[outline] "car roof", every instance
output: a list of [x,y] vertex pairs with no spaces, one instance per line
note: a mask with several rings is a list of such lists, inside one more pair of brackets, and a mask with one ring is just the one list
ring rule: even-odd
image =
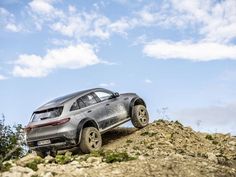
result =
[[50,101],[36,109],[35,112],[37,112],[48,109],[58,107],[63,106],[63,104],[72,99],[81,95],[81,96],[87,93],[89,93],[95,91],[99,91],[104,90],[108,91],[107,89],[101,88],[91,88],[93,89],[89,89],[76,92],[69,94],[59,97],[56,98]]

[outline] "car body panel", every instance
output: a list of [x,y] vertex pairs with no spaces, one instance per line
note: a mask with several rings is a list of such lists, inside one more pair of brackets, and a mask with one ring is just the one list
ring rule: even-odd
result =
[[[113,92],[102,88],[96,88],[83,91],[76,92],[53,100],[39,107],[35,112],[42,111],[56,107],[63,106],[63,109],[59,117],[45,119],[34,122],[31,121],[27,126],[26,129],[28,128],[27,137],[27,142],[30,148],[31,149],[50,148],[61,149],[70,147],[75,146],[80,142],[81,134],[83,127],[89,122],[101,132],[99,133],[103,133],[130,120],[131,116],[130,110],[133,105],[135,100],[142,99],[134,93],[129,93],[121,94],[117,97],[113,97],[102,101],[97,97],[95,93],[99,91],[113,94]],[[88,94],[92,94],[97,101],[97,103],[75,110],[71,111],[72,105],[80,98]],[[39,146],[36,142],[43,140],[48,140],[48,139],[55,143]],[[61,121],[66,119],[70,120],[65,123],[57,125]],[[61,139],[58,141],[55,139]]]

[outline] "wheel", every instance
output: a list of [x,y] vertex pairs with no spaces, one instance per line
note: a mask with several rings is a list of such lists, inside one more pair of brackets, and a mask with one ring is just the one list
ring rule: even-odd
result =
[[80,143],[79,148],[80,146],[80,148],[83,153],[89,153],[93,151],[98,150],[100,149],[102,144],[102,140],[100,132],[94,127],[87,127],[83,129]]
[[47,154],[45,151],[41,150],[37,150],[35,151],[37,155],[38,156],[42,158],[44,158]]
[[134,127],[138,128],[142,128],[148,125],[149,119],[149,115],[145,106],[141,105],[137,105],[133,107],[131,121],[134,126]]

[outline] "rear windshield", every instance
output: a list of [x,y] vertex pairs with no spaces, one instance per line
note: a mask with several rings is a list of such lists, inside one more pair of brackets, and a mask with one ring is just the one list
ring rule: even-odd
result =
[[61,114],[63,110],[63,107],[59,107],[55,108],[51,108],[46,110],[35,112],[33,113],[32,117],[31,121],[32,119],[32,122],[36,122],[42,120],[53,118],[59,117]]

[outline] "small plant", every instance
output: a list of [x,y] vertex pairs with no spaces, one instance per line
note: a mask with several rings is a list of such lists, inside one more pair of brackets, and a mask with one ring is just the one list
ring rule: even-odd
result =
[[214,139],[213,136],[208,134],[208,136],[207,134],[205,138],[209,140],[213,140]]
[[165,123],[165,120],[161,119],[154,121],[156,124]]
[[139,150],[139,147],[137,146],[133,146],[134,151],[135,150]]
[[142,154],[140,152],[136,152],[135,155],[138,156]]
[[154,143],[152,143],[147,146],[145,146],[149,149],[154,149]]
[[156,135],[158,133],[156,132],[150,132],[147,131],[143,132],[139,135],[143,136],[147,136],[151,137]]
[[129,139],[125,142],[129,144],[133,142],[133,141]]
[[213,139],[212,144],[217,145],[218,143],[215,139],[214,141]]
[[55,159],[56,163],[61,164],[66,164],[72,161],[72,157],[68,155],[56,155]]
[[31,175],[31,177],[39,177],[39,175],[37,174],[33,174],[35,175]]
[[11,163],[7,162],[5,163],[0,163],[0,172],[2,172],[9,171],[12,166]]
[[157,133],[158,132],[151,132],[150,134],[149,132],[149,137],[155,136]]
[[181,125],[179,126],[183,127],[183,125],[177,120],[176,119],[175,124]]
[[108,151],[105,155],[104,160],[105,158],[105,162],[110,163],[119,162],[126,161],[135,160],[136,158],[137,157],[132,157],[127,154],[129,153],[123,152],[116,152]]
[[83,160],[87,160],[90,157],[102,157],[103,161],[108,163],[119,162],[132,160],[136,159],[136,157],[132,157],[127,154],[129,153],[123,152],[119,152],[108,150],[110,151],[105,151],[102,149],[103,150],[94,151],[89,154],[87,154]]
[[31,168],[32,170],[37,171],[38,169],[37,165],[43,162],[44,161],[40,158],[35,158],[34,160],[26,164],[25,167]]
[[142,144],[146,146],[147,144],[148,143],[144,140],[140,141],[140,144]]
[[144,136],[149,135],[149,132],[147,131],[143,132],[139,135]]
[[82,160],[86,161],[89,157],[104,157],[105,155],[105,153],[103,149],[95,151],[93,151],[89,154],[86,154],[84,158],[80,160]]
[[51,172],[53,176],[56,176],[58,174],[55,172]]

